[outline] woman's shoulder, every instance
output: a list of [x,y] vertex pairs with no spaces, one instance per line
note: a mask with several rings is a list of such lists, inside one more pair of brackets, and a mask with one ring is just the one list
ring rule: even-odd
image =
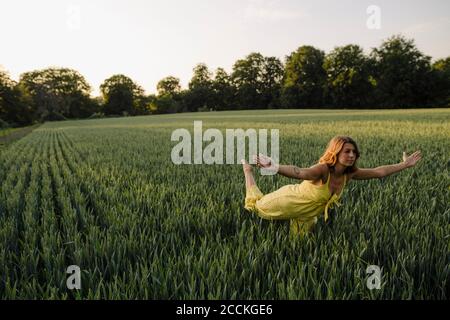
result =
[[320,164],[321,163],[317,164],[316,163],[315,167],[319,168],[322,174],[328,174],[330,169],[329,165],[324,163]]
[[326,184],[328,177],[330,173],[330,168],[328,164],[317,164],[317,167],[320,168],[321,173],[321,177],[318,179],[314,181],[312,181],[312,183],[317,185],[320,184]]

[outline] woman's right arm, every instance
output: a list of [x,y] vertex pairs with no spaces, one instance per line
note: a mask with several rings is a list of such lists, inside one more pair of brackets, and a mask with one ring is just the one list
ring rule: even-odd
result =
[[280,174],[287,177],[292,178],[304,180],[316,180],[321,179],[324,175],[324,170],[327,165],[321,164],[317,164],[309,168],[300,168],[296,166],[292,165],[279,165],[278,172]]
[[[296,166],[292,165],[277,165],[278,170],[277,173],[290,178],[305,180],[317,180],[322,178],[326,174],[326,170],[327,166],[324,164],[317,164],[309,168],[300,168]],[[268,157],[263,155],[258,155],[260,156],[255,156],[255,161],[257,165],[262,168],[267,168],[272,165],[271,161],[273,160]]]

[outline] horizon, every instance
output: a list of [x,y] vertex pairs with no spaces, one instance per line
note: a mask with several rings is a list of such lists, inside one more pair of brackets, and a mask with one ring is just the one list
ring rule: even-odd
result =
[[[392,36],[400,34],[413,40],[418,49],[434,61],[450,56],[450,48],[447,33],[450,29],[450,19],[446,15],[450,8],[450,3],[442,0],[422,1],[360,1],[357,5],[348,0],[336,4],[328,0],[320,2],[281,0],[214,1],[198,0],[187,3],[180,1],[145,1],[141,0],[125,1],[47,0],[36,2],[21,0],[0,4],[0,28],[4,42],[11,44],[0,53],[0,66],[17,82],[21,73],[51,67],[71,68],[79,72],[92,87],[91,96],[100,96],[99,86],[106,79],[116,74],[123,74],[142,87],[147,95],[156,93],[156,83],[167,76],[179,77],[182,88],[186,88],[192,76],[192,69],[199,63],[205,63],[212,73],[221,66],[230,74],[234,63],[252,52],[258,52],[266,56],[274,56],[284,62],[287,55],[304,45],[311,45],[328,53],[335,47],[351,44],[360,45],[366,54]],[[307,28],[296,28],[303,23]],[[379,11],[373,11],[373,4]]]

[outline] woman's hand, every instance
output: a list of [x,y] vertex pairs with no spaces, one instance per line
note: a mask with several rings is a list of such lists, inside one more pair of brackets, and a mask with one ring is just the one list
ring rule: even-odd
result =
[[415,166],[417,162],[421,159],[421,155],[420,151],[417,151],[415,152],[409,156],[407,156],[406,152],[403,152],[403,163],[405,164],[406,168],[409,168]]
[[258,154],[260,155],[254,155],[253,157],[253,161],[256,162],[256,165],[261,168],[269,168],[273,164],[273,160],[269,157],[262,154]]

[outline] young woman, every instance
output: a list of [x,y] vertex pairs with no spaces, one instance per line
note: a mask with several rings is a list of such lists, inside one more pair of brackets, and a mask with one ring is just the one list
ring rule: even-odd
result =
[[[278,173],[287,177],[304,180],[301,184],[287,185],[269,194],[263,195],[257,186],[254,179],[251,166],[244,159],[242,161],[246,184],[245,209],[258,214],[261,218],[273,220],[290,220],[291,233],[303,235],[310,231],[317,222],[317,218],[323,211],[325,222],[328,218],[328,210],[333,204],[340,205],[339,200],[346,185],[352,179],[359,180],[381,178],[414,166],[422,158],[419,150],[408,156],[403,151],[403,163],[382,166],[375,168],[367,169],[357,168],[356,163],[360,155],[356,142],[348,136],[335,136],[329,143],[324,153],[317,164],[309,168],[300,168],[290,165],[278,165]],[[263,168],[270,168],[273,164],[270,158],[260,154],[254,158],[258,167]]]

